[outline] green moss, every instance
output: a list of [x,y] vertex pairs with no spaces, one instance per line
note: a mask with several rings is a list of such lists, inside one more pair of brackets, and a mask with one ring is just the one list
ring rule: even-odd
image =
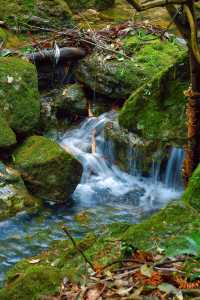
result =
[[22,146],[17,149],[13,156],[13,159],[16,166],[22,174],[22,176],[31,192],[38,197],[54,201],[66,201],[79,183],[82,172],[82,166],[72,155],[62,149],[59,145],[45,137],[39,136],[32,136],[26,140]]
[[27,300],[31,299],[33,300],[37,300],[41,299],[41,296],[46,296],[54,294],[59,292],[60,283],[62,278],[58,270],[54,270],[53,268],[47,266],[44,268],[40,266],[34,266],[27,269],[25,273],[17,278],[11,286],[11,289],[9,286],[4,290],[0,290],[0,299],[5,300]]
[[[135,225],[116,223],[100,228],[101,234],[97,235],[91,234],[87,235],[83,240],[76,240],[77,243],[91,262],[97,266],[99,265],[103,266],[112,261],[121,258],[123,247],[129,245],[132,249],[155,250],[159,247],[165,250],[166,255],[172,255],[177,253],[177,249],[180,251],[186,249],[188,245],[186,238],[200,233],[200,220],[198,212],[180,202],[172,202],[168,206],[144,221],[140,224]],[[0,296],[4,296],[4,300],[10,299],[15,300],[28,300],[27,293],[33,292],[34,299],[40,299],[41,295],[51,294],[55,295],[60,282],[65,276],[76,282],[81,282],[85,279],[81,275],[86,275],[87,271],[83,258],[72,245],[70,241],[56,241],[48,251],[37,256],[38,262],[35,266],[31,265],[30,260],[27,259],[20,262],[8,272],[6,287],[0,291]],[[37,274],[38,281],[36,281],[38,288],[32,285],[32,273]],[[51,280],[52,273],[56,274],[54,278],[54,286]],[[44,275],[45,269],[47,274],[44,281]],[[22,285],[27,288],[21,288]],[[46,289],[49,285],[49,290]]]
[[[127,37],[124,42],[124,48],[128,47],[129,56],[132,53],[132,58],[128,59],[119,53],[116,59],[107,60],[107,57],[98,53],[94,53],[81,61],[76,71],[76,75],[79,80],[83,82],[93,90],[103,95],[116,99],[127,99],[133,91],[135,91],[144,84],[151,81],[155,74],[166,71],[171,68],[175,63],[177,67],[179,66],[178,61],[183,64],[186,59],[186,49],[180,46],[175,42],[155,40],[151,41],[147,45],[145,42],[142,46],[141,43],[140,36],[136,35],[135,36]],[[134,39],[134,45],[132,50],[130,44],[132,45],[132,39]],[[151,39],[152,35],[145,34],[147,38]]]
[[6,21],[8,24],[23,27],[23,23],[29,23],[31,16],[38,16],[48,20],[55,25],[60,25],[67,24],[71,23],[71,12],[68,6],[64,0],[21,0],[20,2],[16,0],[9,2],[5,0],[0,0],[1,9],[0,14],[0,19]]
[[[185,113],[186,99],[183,93],[189,84],[185,79],[180,77],[176,72],[177,65],[159,73],[158,73],[151,82],[144,85],[133,93],[125,103],[119,115],[119,124],[128,130],[139,133],[143,137],[150,140],[173,141],[178,141],[182,143],[186,140],[186,120]],[[180,113],[177,115],[177,110]],[[149,66],[150,62],[148,62],[148,67]]]
[[185,248],[186,242],[185,236],[190,236],[193,232],[200,233],[200,222],[199,213],[195,210],[185,205],[181,202],[176,202],[171,204],[140,224],[130,226],[129,228],[122,237],[122,241],[130,244],[139,249],[149,250],[150,249],[156,249],[158,246],[165,249],[168,254],[175,252],[178,248],[180,250]]
[[78,11],[87,9],[91,8],[95,9],[94,8],[101,10],[111,7],[114,5],[115,0],[72,0],[74,1],[68,0],[64,0],[67,2],[71,9]]
[[14,133],[10,127],[9,126],[7,122],[1,114],[0,115],[0,148],[6,148],[11,146],[15,144],[16,142],[16,137]]
[[30,63],[24,60],[17,58],[0,58],[0,109],[7,121],[11,128],[18,133],[24,133],[29,131],[35,128],[39,120],[40,112],[40,106],[38,90],[37,83],[37,75],[35,67]]
[[193,207],[199,210],[200,210],[200,165],[198,165],[196,169],[193,173],[189,181],[188,187],[187,188],[183,196],[183,201],[186,203],[188,203]]

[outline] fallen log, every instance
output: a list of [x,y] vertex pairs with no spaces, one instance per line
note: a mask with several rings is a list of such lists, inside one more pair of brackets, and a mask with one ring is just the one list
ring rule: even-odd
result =
[[26,56],[28,60],[37,65],[42,64],[59,64],[66,63],[67,61],[80,59],[85,57],[86,55],[86,51],[83,49],[79,48],[67,47],[63,47],[65,48],[61,48],[49,50],[41,50],[43,51],[33,53]]

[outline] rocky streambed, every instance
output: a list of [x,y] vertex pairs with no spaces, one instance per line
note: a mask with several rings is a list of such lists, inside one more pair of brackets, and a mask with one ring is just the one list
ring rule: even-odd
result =
[[[65,238],[60,226],[64,224],[71,228],[74,236],[78,238],[96,229],[109,230],[106,225],[115,222],[126,222],[126,225],[118,225],[121,229],[138,222],[175,199],[179,199],[182,193],[181,171],[184,154],[183,148],[186,141],[185,126],[185,99],[182,93],[188,84],[186,50],[183,44],[173,36],[163,40],[143,28],[137,30],[129,26],[128,30],[120,33],[121,52],[116,55],[111,55],[102,51],[94,51],[72,67],[70,80],[58,89],[40,94],[38,89],[36,68],[31,63],[20,58],[0,58],[0,155],[1,159],[0,172],[0,215],[1,221],[0,272],[2,281],[7,270],[21,259],[39,254],[57,241]],[[24,260],[9,273],[9,290],[1,289],[0,294],[5,299],[19,299],[20,292],[16,293],[17,285],[23,283],[23,273],[28,276],[44,274],[43,263],[43,253],[41,258]],[[190,202],[198,203],[198,170],[184,197]],[[56,253],[57,261],[50,259],[50,263],[45,260],[56,286],[61,275],[57,276],[61,260]],[[35,292],[33,299],[37,299],[44,292],[43,288]],[[196,191],[197,201],[190,197],[191,191]],[[86,242],[87,246],[92,244],[96,236]],[[12,277],[16,269],[20,276]],[[26,295],[33,293],[31,285]],[[36,269],[30,269],[36,263]]]

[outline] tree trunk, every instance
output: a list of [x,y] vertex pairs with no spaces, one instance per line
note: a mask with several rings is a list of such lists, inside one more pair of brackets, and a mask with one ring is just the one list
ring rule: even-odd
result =
[[[186,152],[186,156],[184,164],[184,176],[185,184],[187,185],[189,177],[193,174],[192,173],[197,166],[200,161],[200,66],[194,57],[193,52],[191,48],[189,48],[190,70],[190,75],[191,87],[188,91],[188,101],[186,114],[187,116],[188,140]],[[193,3],[191,0],[189,3],[191,11],[194,17]]]

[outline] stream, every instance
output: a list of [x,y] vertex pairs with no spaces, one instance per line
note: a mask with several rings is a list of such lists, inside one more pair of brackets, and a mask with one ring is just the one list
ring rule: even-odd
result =
[[[81,236],[91,229],[94,230],[99,226],[117,221],[134,223],[138,223],[141,219],[164,206],[167,202],[180,197],[182,190],[180,179],[181,168],[183,160],[183,149],[172,148],[163,179],[160,181],[160,168],[159,164],[153,165],[151,175],[147,178],[142,177],[137,169],[137,163],[131,150],[128,158],[130,167],[129,173],[122,172],[114,163],[114,155],[112,149],[112,143],[106,142],[103,135],[105,124],[116,117],[116,112],[112,111],[103,114],[98,117],[89,117],[75,128],[66,132],[58,142],[63,148],[73,153],[81,163],[83,167],[83,174],[80,182],[73,195],[73,204],[66,206],[64,205],[60,206],[51,204],[47,204],[45,209],[38,214],[33,214],[21,213],[16,216],[6,221],[0,222],[0,282],[2,283],[6,272],[9,268],[22,258],[35,255],[48,248],[49,244],[54,240],[65,239],[64,234],[60,228],[60,224],[65,224],[70,227],[74,236]],[[75,214],[86,210],[90,218],[90,223],[81,225],[75,221]]]

